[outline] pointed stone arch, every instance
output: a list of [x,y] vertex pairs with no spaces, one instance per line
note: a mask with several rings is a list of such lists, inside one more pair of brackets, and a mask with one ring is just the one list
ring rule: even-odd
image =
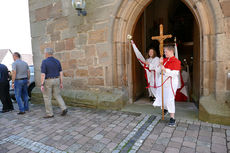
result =
[[[132,73],[132,69],[131,48],[127,39],[127,34],[133,34],[135,26],[141,14],[144,10],[153,0],[124,0],[121,4],[116,14],[115,19],[113,26],[113,34],[112,38],[113,44],[113,85],[119,87],[125,87],[128,91],[130,103],[132,103],[132,94],[133,86]],[[199,28],[200,38],[200,95],[205,96],[215,92],[215,84],[213,79],[215,78],[215,45],[215,34],[218,28],[216,24],[216,18],[218,18],[218,12],[216,15],[212,7],[216,5],[210,3],[220,3],[216,2],[210,2],[207,0],[202,1],[198,0],[180,0],[185,4],[186,4],[194,16]],[[218,10],[222,11],[220,8]]]

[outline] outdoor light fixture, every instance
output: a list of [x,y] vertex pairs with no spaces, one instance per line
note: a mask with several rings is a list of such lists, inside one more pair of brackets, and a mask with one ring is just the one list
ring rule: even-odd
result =
[[87,14],[86,9],[85,11],[86,4],[85,0],[72,0],[72,5],[75,10],[77,10],[78,14],[79,17],[81,14],[84,16],[88,15]]

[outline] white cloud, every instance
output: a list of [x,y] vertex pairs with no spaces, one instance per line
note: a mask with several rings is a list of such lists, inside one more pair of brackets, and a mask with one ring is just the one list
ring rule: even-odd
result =
[[0,0],[0,21],[1,19],[0,26],[0,49],[10,49],[14,52],[27,53],[32,53],[31,44],[30,28],[29,17],[28,0]]

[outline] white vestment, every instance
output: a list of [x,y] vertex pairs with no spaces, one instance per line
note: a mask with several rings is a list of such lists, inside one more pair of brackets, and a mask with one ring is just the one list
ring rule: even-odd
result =
[[[163,79],[165,81],[167,79],[163,86],[164,91],[164,109],[168,110],[169,113],[175,113],[175,95],[178,88],[180,88],[179,79],[179,75],[180,71],[178,70],[171,70],[167,68],[166,67],[166,72],[164,72]],[[153,106],[162,106],[162,89],[161,83],[162,85],[161,76],[161,71],[159,68],[157,72],[159,76],[158,78],[157,85],[158,87],[156,93],[156,99],[154,103],[153,102]],[[171,76],[173,78],[167,78]],[[161,87],[159,87],[160,85]]]
[[147,79],[149,86],[148,90],[149,94],[149,97],[153,96],[156,97],[156,92],[157,88],[154,88],[154,85],[156,85],[157,77],[158,79],[159,75],[160,74],[156,73],[156,70],[159,66],[159,57],[154,57],[156,58],[149,58],[146,60],[149,64],[149,70],[146,70],[147,75]]
[[188,97],[188,101],[189,100],[189,96],[190,84],[190,79],[189,72],[187,72],[183,70],[181,74],[183,79],[185,88],[180,91],[184,94],[184,95]]

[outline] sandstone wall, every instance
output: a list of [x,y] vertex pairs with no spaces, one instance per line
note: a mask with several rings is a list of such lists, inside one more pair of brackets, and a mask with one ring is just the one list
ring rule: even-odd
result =
[[[31,29],[33,53],[34,58],[36,85],[40,86],[40,65],[44,55],[43,50],[46,47],[52,47],[55,51],[55,55],[62,63],[64,75],[64,90],[63,94],[67,97],[73,97],[68,101],[75,101],[72,99],[83,102],[90,101],[94,106],[101,102],[114,101],[109,98],[113,94],[122,106],[131,97],[132,91],[132,82],[130,80],[132,76],[130,56],[130,51],[126,38],[127,32],[132,32],[132,27],[139,16],[139,12],[141,12],[150,1],[140,0],[86,0],[88,14],[84,17],[78,15],[71,5],[71,0],[29,0]],[[201,30],[201,46],[202,50],[201,55],[202,70],[201,75],[201,81],[202,95],[208,96],[213,93],[218,101],[228,101],[230,98],[230,92],[227,88],[227,72],[230,72],[230,0],[181,0],[188,5],[193,13],[198,17]]]
[[[123,102],[127,101],[124,95],[127,93],[120,88],[116,89],[113,86],[112,82],[113,78],[112,67],[112,48],[111,37],[113,22],[115,17],[114,15],[120,2],[120,0],[87,0],[87,16],[78,16],[76,11],[72,7],[71,0],[29,0],[32,43],[34,59],[36,84],[38,87],[40,84],[40,68],[41,62],[44,58],[43,50],[47,47],[53,47],[55,52],[54,56],[61,61],[64,75],[64,96],[71,97],[80,101],[90,101],[94,105],[99,102],[101,98],[108,98],[114,95]],[[96,99],[90,99],[89,94],[96,94],[101,93],[99,97],[95,95]],[[107,99],[107,101],[113,101],[108,99]],[[81,91],[86,91],[85,93]]]

